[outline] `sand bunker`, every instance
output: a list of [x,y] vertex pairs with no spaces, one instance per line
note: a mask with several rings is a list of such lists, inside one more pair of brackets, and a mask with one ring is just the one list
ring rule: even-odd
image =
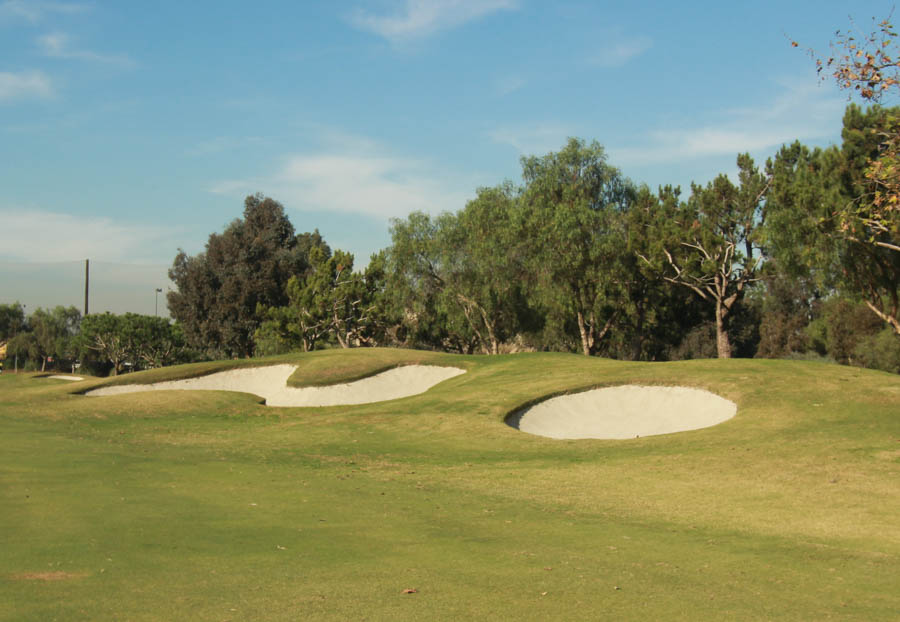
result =
[[84,379],[79,376],[69,375],[52,375],[47,378],[64,380],[71,381],[80,381]]
[[460,368],[414,365],[398,367],[373,376],[350,383],[318,387],[296,388],[287,386],[287,381],[297,366],[284,364],[271,366],[239,369],[220,372],[196,378],[143,385],[123,385],[104,387],[87,392],[90,397],[157,390],[221,390],[251,393],[264,398],[268,406],[316,406],[349,405],[391,400],[423,393],[436,384],[465,372]]
[[693,430],[715,425],[733,417],[738,409],[734,403],[707,391],[683,387],[639,386],[626,385],[594,390],[552,398],[511,416],[507,422],[523,432],[558,439],[623,439]]

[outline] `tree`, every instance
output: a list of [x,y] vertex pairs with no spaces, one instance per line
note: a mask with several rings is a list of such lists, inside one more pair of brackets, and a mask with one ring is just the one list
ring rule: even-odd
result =
[[413,212],[405,219],[394,219],[391,224],[392,243],[387,252],[386,267],[388,277],[389,305],[397,311],[408,344],[422,345],[468,353],[473,352],[481,342],[463,312],[458,299],[451,290],[445,287],[445,251],[441,241],[447,237],[441,231],[455,221],[455,215],[445,214],[435,219],[423,212]]
[[530,288],[550,310],[575,321],[583,355],[590,355],[596,352],[618,315],[618,305],[612,290],[617,277],[611,268],[616,265],[616,258],[621,251],[615,223],[620,213],[627,209],[633,196],[631,185],[617,169],[607,164],[603,147],[594,141],[590,145],[571,137],[563,150],[540,157],[523,157],[521,162],[526,186],[522,197],[521,230],[528,232],[523,253],[529,272],[535,275]]
[[735,186],[726,175],[720,175],[704,187],[692,183],[692,194],[688,202],[677,207],[671,205],[658,213],[655,234],[667,263],[666,281],[690,289],[701,299],[715,308],[717,354],[719,358],[731,358],[732,346],[729,336],[729,324],[749,285],[757,280],[762,258],[761,231],[765,218],[764,203],[771,180],[759,171],[748,154],[742,154],[737,157],[739,185]]
[[78,309],[73,306],[67,307],[57,306],[50,310],[38,308],[29,316],[28,323],[30,328],[31,338],[27,340],[28,355],[34,359],[41,359],[41,371],[46,371],[47,363],[57,359],[71,359],[75,357],[75,349],[73,341],[73,337],[77,334],[81,320],[81,315]]
[[183,333],[179,325],[166,319],[153,316],[130,313],[119,315],[108,313],[92,314],[85,317],[82,321],[79,338],[80,346],[83,350],[91,350],[97,353],[103,361],[112,364],[112,375],[118,375],[127,363],[134,369],[145,368],[155,368],[182,362],[186,359],[186,351]]
[[517,219],[521,208],[519,191],[508,182],[495,187],[478,189],[476,197],[442,227],[440,241],[445,269],[444,286],[449,288],[486,353],[498,354],[501,344],[510,340],[520,331],[530,328],[532,312],[524,290],[527,274],[520,224]]
[[[900,113],[895,109],[883,115],[880,124],[869,126],[869,131],[877,141],[877,150],[869,156],[863,168],[865,182],[850,199],[835,210],[834,217],[839,225],[833,235],[840,235],[853,242],[870,245],[900,253]],[[837,40],[831,44],[833,53],[828,59],[816,58],[818,72],[829,72],[840,88],[857,94],[863,102],[878,104],[886,99],[900,95],[900,40],[889,18],[878,23],[870,33],[856,33],[853,29],[837,32]]]
[[[310,255],[310,270],[293,298],[299,303],[298,314],[310,319],[310,331],[315,332],[321,330],[333,336],[343,349],[364,342],[366,327],[372,319],[373,308],[366,294],[364,275],[353,272],[353,255],[337,249],[330,257],[318,249]],[[301,284],[295,281],[295,289]]]
[[265,343],[265,352],[272,354],[287,351],[301,345],[304,351],[312,351],[325,337],[331,337],[342,347],[375,345],[379,336],[379,298],[383,285],[383,257],[375,255],[364,273],[353,272],[354,257],[350,254],[337,249],[332,255],[327,247],[313,247],[309,255],[310,266],[305,275],[291,277],[286,287],[288,303],[284,306],[261,309],[266,319],[257,331],[257,340]]
[[393,244],[388,255],[395,290],[399,293],[408,317],[420,324],[425,307],[431,305],[429,313],[440,315],[446,334],[442,337],[462,351],[477,349],[486,354],[498,354],[502,343],[512,339],[523,326],[529,308],[523,293],[524,267],[520,255],[520,237],[515,228],[515,213],[518,208],[518,192],[509,182],[495,187],[477,189],[477,197],[456,213],[444,213],[433,219],[426,214],[414,213],[405,221],[394,221],[392,225]]
[[25,315],[23,306],[18,302],[10,304],[0,304],[0,342],[6,342],[20,332],[25,325]]
[[857,107],[849,106],[844,118],[843,145],[824,150],[807,148],[799,143],[783,147],[767,167],[773,181],[768,203],[767,247],[781,267],[797,278],[812,279],[823,292],[838,290],[845,294],[859,297],[874,314],[900,334],[900,254],[882,245],[870,243],[848,232],[839,216],[853,200],[865,178],[864,169],[872,154],[877,151],[877,143],[866,129],[883,117],[884,111],[872,108],[864,113]]
[[156,368],[183,362],[187,359],[186,345],[183,332],[180,325],[165,318],[153,316],[127,313],[121,318],[122,328],[126,339],[130,344],[129,352],[143,368]]
[[677,212],[680,202],[680,188],[669,186],[660,187],[656,194],[643,184],[637,190],[633,203],[620,219],[619,235],[622,252],[617,255],[615,299],[618,305],[616,349],[608,351],[611,356],[633,360],[658,360],[667,358],[691,330],[708,318],[695,295],[686,288],[669,287],[665,279],[669,265],[662,250],[663,240],[656,238],[657,223],[660,214],[672,214]]
[[82,347],[95,351],[104,360],[112,364],[112,375],[118,375],[123,370],[125,362],[133,356],[133,343],[124,329],[122,316],[109,313],[102,314],[89,314],[82,322],[80,337]]
[[288,301],[285,288],[291,276],[304,274],[309,267],[308,256],[310,248],[323,247],[324,243],[317,231],[297,236],[280,203],[259,194],[245,199],[244,218],[233,221],[222,234],[211,233],[204,252],[192,257],[180,250],[169,272],[178,289],[167,295],[170,312],[182,325],[186,339],[190,345],[213,356],[251,356],[254,350],[253,335],[263,319],[258,309],[282,306]]

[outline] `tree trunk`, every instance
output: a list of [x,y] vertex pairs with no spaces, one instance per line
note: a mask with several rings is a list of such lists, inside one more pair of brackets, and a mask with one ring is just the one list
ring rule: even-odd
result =
[[725,325],[725,317],[728,311],[724,306],[721,301],[717,301],[716,310],[717,353],[718,358],[731,358],[731,345],[729,339],[728,331]]
[[588,328],[585,324],[584,317],[581,311],[577,311],[577,320],[581,338],[583,354],[590,357],[592,344],[591,334],[590,336]]
[[644,314],[643,309],[639,309],[638,314],[638,318],[635,328],[636,332],[632,339],[632,347],[631,360],[636,361],[640,360],[642,352],[644,339],[643,331],[644,319]]

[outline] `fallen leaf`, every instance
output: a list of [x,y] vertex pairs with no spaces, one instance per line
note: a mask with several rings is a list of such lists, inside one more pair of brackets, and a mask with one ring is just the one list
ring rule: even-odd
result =
[[413,588],[406,588],[400,593],[407,594],[412,594],[417,593],[417,589]]

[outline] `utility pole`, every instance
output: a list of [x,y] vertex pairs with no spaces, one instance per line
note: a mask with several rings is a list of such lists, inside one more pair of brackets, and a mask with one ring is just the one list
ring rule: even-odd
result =
[[89,312],[89,259],[85,259],[85,280],[84,303],[84,316],[87,316]]
[[162,288],[156,288],[155,291],[155,316],[158,317],[158,294],[162,292]]

